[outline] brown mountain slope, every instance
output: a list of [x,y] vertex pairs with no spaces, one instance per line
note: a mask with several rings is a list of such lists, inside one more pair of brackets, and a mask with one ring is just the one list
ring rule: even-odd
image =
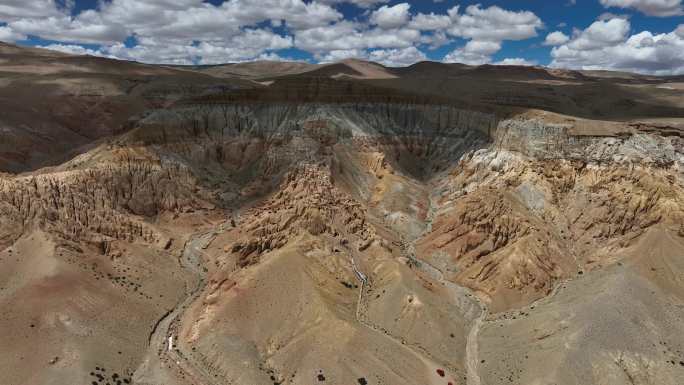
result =
[[277,77],[288,75],[294,75],[312,71],[317,69],[321,66],[302,62],[288,62],[266,61],[249,62],[212,66],[199,70],[202,72],[216,77],[229,78],[233,77],[251,79],[255,79]]
[[0,143],[0,170],[18,172],[60,163],[89,148],[98,140],[126,131],[130,119],[143,113],[146,109],[169,104],[182,97],[201,92],[212,86],[233,87],[252,86],[239,80],[216,81],[213,77],[160,67],[87,56],[73,56],[40,49],[33,49],[6,45],[0,56],[0,102],[4,108],[0,121],[3,139]]

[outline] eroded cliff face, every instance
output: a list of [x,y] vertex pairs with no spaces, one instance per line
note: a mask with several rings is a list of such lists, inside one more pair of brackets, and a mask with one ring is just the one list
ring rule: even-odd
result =
[[[423,179],[469,150],[485,144],[491,131],[496,127],[498,119],[495,115],[445,106],[396,103],[392,104],[322,104],[293,102],[276,104],[203,104],[186,106],[171,110],[158,110],[139,122],[139,127],[127,136],[127,140],[157,144],[174,149],[187,149],[195,140],[205,151],[188,149],[188,155],[198,160],[213,159],[227,167],[241,169],[260,159],[266,154],[270,157],[281,156],[269,161],[275,163],[307,157],[314,158],[319,150],[340,143],[348,143],[363,151],[375,149],[384,153],[392,163],[413,177]],[[286,153],[276,155],[278,151]]]
[[[160,359],[158,369],[148,358],[136,371],[140,383],[155,383],[178,360],[183,379],[217,378],[230,382],[310,384],[309,372],[351,383],[373,375],[386,383],[418,383],[426,379],[459,383],[473,376],[473,362],[477,362],[477,329],[487,313],[496,316],[532,305],[552,292],[558,284],[622,262],[642,236],[656,230],[677,237],[684,235],[684,143],[680,136],[638,125],[585,121],[528,112],[506,116],[434,104],[345,102],[335,103],[211,103],[194,101],[148,112],[128,131],[58,167],[25,174],[0,176],[0,249],[12,244],[29,229],[38,228],[65,243],[82,241],[124,249],[136,247],[156,256],[174,252],[173,262],[197,272],[199,283],[183,303],[183,312],[172,310],[173,319],[157,321],[174,336],[183,356],[167,356],[155,346],[147,353]],[[207,242],[199,248],[188,235],[211,227]],[[198,214],[223,218],[220,227],[207,220],[192,221]],[[151,331],[148,340],[164,339]],[[340,337],[329,342],[330,332]]]
[[316,236],[325,235],[338,238],[341,244],[360,250],[366,250],[372,242],[381,240],[375,236],[373,228],[367,223],[367,213],[362,204],[356,201],[332,184],[330,169],[324,165],[304,164],[288,173],[274,195],[261,205],[242,214],[244,219],[240,221],[236,236],[237,241],[230,247],[230,252],[238,254],[238,265],[243,266],[258,263],[261,255],[280,248],[304,232]]
[[[257,263],[260,255],[281,247],[301,232],[357,235],[365,241],[374,237],[370,220],[393,231],[397,242],[416,241],[418,255],[444,270],[449,278],[480,293],[498,309],[522,305],[550,293],[555,283],[615,257],[606,257],[651,226],[662,223],[675,227],[681,222],[683,139],[677,135],[660,136],[639,125],[615,124],[567,119],[522,116],[505,120],[491,114],[435,105],[345,103],[339,104],[226,104],[204,103],[151,111],[128,133],[53,170],[35,175],[2,178],[1,189],[5,243],[34,222],[49,227],[70,239],[96,234],[117,239],[166,242],[147,220],[163,214],[237,207],[247,202],[265,200],[244,213],[239,239],[230,249],[240,255],[240,266]],[[610,135],[592,134],[592,123]]]
[[575,135],[572,124],[548,124],[538,119],[526,120],[502,120],[495,134],[492,146],[466,154],[446,177],[438,182],[433,198],[435,206],[434,221],[429,232],[417,242],[419,252],[451,273],[452,279],[482,293],[492,304],[493,310],[504,310],[526,304],[549,293],[558,281],[619,260],[620,250],[650,227],[661,223],[676,233],[680,230],[683,218],[684,188],[681,177],[683,148],[680,136],[661,136],[630,131],[627,125],[619,136]]
[[[467,336],[455,331],[449,352],[463,358],[451,364],[441,345],[419,330],[427,318],[440,330],[449,330],[443,314],[459,315],[449,319],[451,325],[472,325],[477,314],[464,304],[470,299],[464,295],[443,303],[439,300],[450,283],[472,289],[495,315],[522,308],[550,294],[561,281],[574,279],[619,262],[638,237],[655,228],[676,234],[681,233],[683,198],[681,137],[659,135],[627,124],[610,128],[605,136],[592,133],[604,122],[569,122],[525,116],[505,120],[491,115],[436,106],[283,105],[279,106],[231,106],[227,119],[216,106],[189,109],[208,119],[193,118],[160,135],[153,120],[168,116],[168,111],[149,117],[128,139],[146,141],[166,150],[182,148],[187,159],[211,161],[236,176],[270,186],[268,191],[243,188],[241,197],[268,196],[240,214],[234,228],[218,236],[210,268],[211,284],[187,321],[187,337],[205,362],[230,378],[238,375],[211,353],[208,341],[223,334],[214,330],[225,323],[242,325],[228,333],[246,346],[255,346],[265,374],[273,373],[277,379],[289,378],[310,363],[284,358],[303,348],[300,340],[289,337],[304,332],[296,325],[318,319],[321,326],[351,333],[348,311],[337,308],[351,299],[330,294],[331,273],[345,287],[354,285],[352,259],[357,258],[370,283],[357,310],[358,318],[428,357],[427,368],[444,367],[455,378],[466,377]],[[333,313],[303,310],[301,316],[291,317],[269,341],[257,336],[248,322],[263,323],[254,298],[242,303],[244,295],[271,296],[254,287],[277,265],[281,274],[299,274],[283,266],[283,255],[296,255],[292,248],[311,235],[321,241],[304,241],[312,285],[287,291],[299,309],[301,298],[315,298]],[[244,306],[250,309],[246,319],[232,315]],[[411,286],[410,272],[421,277],[420,285]],[[360,364],[356,370],[367,371],[368,367]],[[192,140],[175,141],[176,135]],[[319,338],[314,332],[305,340]],[[382,301],[396,301],[396,307]],[[348,374],[335,372],[342,379]]]
[[79,241],[99,236],[132,242],[165,243],[169,238],[159,234],[148,221],[165,212],[185,212],[212,207],[212,197],[198,182],[196,178],[185,163],[163,158],[148,149],[118,148],[105,146],[75,159],[61,169],[30,175],[0,177],[0,214],[2,212],[4,241],[11,243],[14,239],[32,226],[40,226],[68,240]]

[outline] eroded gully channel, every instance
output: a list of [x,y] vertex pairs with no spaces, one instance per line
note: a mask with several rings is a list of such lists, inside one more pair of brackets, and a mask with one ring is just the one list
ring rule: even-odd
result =
[[[488,315],[487,306],[469,289],[458,285],[446,279],[442,271],[428,262],[418,258],[415,252],[415,242],[431,231],[432,223],[435,213],[435,208],[432,196],[430,196],[428,213],[423,234],[408,242],[401,235],[401,251],[408,260],[415,261],[414,268],[431,277],[451,292],[455,303],[464,315],[472,319],[471,325],[467,338],[465,364],[467,385],[480,385],[479,367],[480,363],[478,338],[481,327]],[[356,319],[361,325],[390,339],[403,348],[408,349],[426,363],[438,367],[443,367],[454,373],[458,372],[454,367],[433,357],[426,349],[419,345],[410,343],[392,334],[388,331],[370,322],[365,315],[366,311],[366,293],[373,284],[368,276],[359,269],[358,257],[351,248],[344,246],[350,256],[350,262],[355,275],[360,284],[360,288],[356,311]]]
[[467,385],[480,385],[481,381],[479,373],[480,360],[479,355],[479,344],[478,339],[480,330],[489,313],[486,304],[482,302],[476,294],[466,287],[458,285],[446,279],[441,269],[436,267],[418,256],[415,251],[415,243],[424,236],[432,231],[432,224],[437,211],[432,194],[429,194],[429,203],[424,233],[409,242],[402,237],[402,251],[406,258],[415,262],[414,267],[431,277],[449,290],[455,303],[463,315],[472,319],[466,342],[466,351],[465,364]]
[[[430,195],[428,213],[424,233],[411,241],[406,241],[402,236],[402,251],[407,259],[415,261],[415,268],[428,275],[439,282],[451,292],[462,314],[471,315],[477,314],[473,318],[466,342],[466,353],[465,362],[467,385],[481,385],[479,347],[479,335],[482,325],[486,323],[489,312],[486,304],[482,302],[476,294],[468,288],[458,285],[446,279],[442,270],[417,256],[415,252],[415,243],[425,235],[431,232],[436,209],[432,195]],[[570,279],[558,281],[549,294],[529,304],[533,308],[540,303],[554,297],[565,285]],[[467,304],[475,304],[476,310]]]
[[[147,356],[142,365],[134,373],[133,380],[135,384],[166,385],[162,366],[175,367],[178,373],[197,384],[204,385],[219,385],[214,376],[200,363],[195,361],[192,356],[183,352],[183,345],[177,337],[177,329],[184,313],[200,295],[206,286],[206,273],[203,267],[202,258],[205,249],[222,229],[223,224],[213,230],[205,231],[192,235],[185,244],[179,262],[182,268],[191,273],[197,281],[187,289],[185,298],[160,318],[155,325],[149,337],[149,346]],[[171,338],[171,348],[169,348],[169,338]]]

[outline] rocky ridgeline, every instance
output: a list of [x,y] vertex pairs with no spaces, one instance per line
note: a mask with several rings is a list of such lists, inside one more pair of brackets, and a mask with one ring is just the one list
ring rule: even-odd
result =
[[[632,126],[625,124],[623,130],[617,132],[613,135],[609,134],[579,135],[573,133],[574,124],[558,124],[548,123],[538,119],[513,119],[502,121],[497,128],[495,136],[495,147],[518,152],[536,159],[558,159],[573,160],[589,163],[631,163],[667,167],[679,161],[680,169],[684,159],[684,138],[677,136],[662,136],[657,132],[645,133],[631,130]],[[581,126],[592,124],[582,122]]]
[[[196,161],[214,161],[229,169],[240,169],[260,160],[264,153],[279,152],[290,158],[315,158],[319,147],[329,147],[343,142],[364,150],[374,149],[386,153],[392,161],[421,179],[426,175],[415,175],[442,169],[469,150],[485,146],[498,121],[495,115],[440,105],[391,103],[379,104],[361,102],[333,104],[309,103],[252,104],[240,103],[227,104],[213,103],[182,105],[175,108],[155,111],[139,122],[136,129],[125,136],[125,142],[161,145],[174,152],[180,152]],[[421,159],[422,169],[415,171],[415,159]]]
[[681,177],[683,148],[681,137],[639,133],[625,133],[615,136],[572,135],[572,125],[547,124],[539,120],[503,120],[494,135],[494,144],[489,148],[473,151],[463,156],[447,178],[441,179],[435,192],[436,214],[432,229],[419,243],[424,253],[441,257],[454,273],[452,278],[487,294],[492,298],[511,290],[517,293],[519,301],[548,293],[558,280],[582,270],[615,260],[620,248],[628,246],[630,241],[654,225],[661,224],[676,231],[684,219],[684,182]]
[[325,164],[302,164],[288,173],[274,195],[255,208],[244,214],[239,224],[239,238],[229,249],[238,255],[239,265],[244,266],[258,262],[262,254],[281,247],[304,231],[314,235],[324,234],[337,238],[342,245],[352,245],[360,250],[367,248],[375,239],[375,232],[366,221],[367,213],[362,205],[334,186],[329,166]]
[[419,254],[426,256],[439,252],[456,257],[454,261],[439,261],[447,264],[447,270],[454,272],[450,278],[494,297],[503,289],[510,290],[533,290],[543,292],[551,290],[554,281],[564,276],[573,264],[561,258],[563,246],[562,240],[550,232],[544,222],[532,216],[514,199],[504,191],[494,188],[484,188],[462,197],[449,206],[449,212],[438,216],[432,226],[432,231],[417,243]]
[[186,211],[206,205],[198,196],[196,182],[191,173],[181,164],[167,162],[161,163],[152,159],[138,160],[120,158],[115,160],[98,163],[90,167],[66,171],[26,176],[0,178],[0,206],[2,233],[18,235],[27,227],[38,225],[44,226],[68,239],[77,240],[96,234],[122,240],[156,242],[160,240],[158,234],[143,220],[164,211]]

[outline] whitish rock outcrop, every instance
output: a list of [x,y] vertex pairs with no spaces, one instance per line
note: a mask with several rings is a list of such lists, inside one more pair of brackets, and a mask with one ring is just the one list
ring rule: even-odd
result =
[[617,259],[618,251],[646,229],[660,222],[677,230],[684,219],[684,184],[681,177],[682,141],[678,136],[664,136],[636,132],[613,136],[572,135],[572,125],[549,124],[539,120],[503,120],[494,135],[494,146],[465,154],[447,177],[440,181],[435,193],[436,213],[431,232],[419,241],[419,251],[453,273],[451,278],[485,294],[493,303],[494,309],[504,309],[547,294],[558,280]]

